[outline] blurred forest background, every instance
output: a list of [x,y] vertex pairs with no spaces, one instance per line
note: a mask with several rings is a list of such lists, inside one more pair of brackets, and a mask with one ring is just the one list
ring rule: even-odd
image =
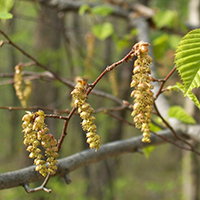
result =
[[[91,84],[107,66],[121,59],[132,47],[138,41],[138,31],[136,25],[125,16],[131,13],[133,19],[143,17],[150,27],[149,35],[153,52],[154,62],[156,66],[156,78],[164,78],[174,66],[174,53],[181,38],[191,29],[200,26],[199,20],[200,16],[194,16],[195,12],[199,14],[200,0],[142,0],[137,2],[151,8],[152,14],[130,12],[129,4],[122,0],[102,1],[94,0],[80,1],[86,3],[77,10],[69,9],[58,12],[58,7],[29,0],[16,0],[12,11],[13,19],[0,22],[1,29],[7,33],[13,41],[27,52],[35,57],[43,64],[49,67],[60,76],[72,82],[78,76],[84,77]],[[23,187],[19,187],[0,191],[0,199],[11,199],[16,200],[27,199],[44,200],[42,199],[57,200],[71,199],[76,200],[120,200],[124,199],[143,200],[170,200],[187,200],[200,199],[199,180],[199,159],[196,155],[184,151],[170,144],[165,144],[160,146],[152,147],[140,152],[109,159],[93,164],[70,173],[71,184],[67,185],[61,177],[52,177],[47,186],[52,189],[52,193],[48,194],[42,191],[30,194],[26,193]],[[0,50],[0,95],[0,128],[1,132],[0,137],[0,172],[2,173],[19,169],[31,165],[33,161],[28,158],[23,141],[23,135],[21,125],[21,119],[24,114],[24,110],[15,110],[9,111],[5,106],[21,107],[20,102],[16,96],[11,79],[14,73],[14,68],[19,62],[26,63],[31,61],[11,46],[5,45]],[[46,113],[50,113],[54,110],[71,110],[71,95],[72,87],[67,87],[59,82],[46,78],[38,77],[37,74],[45,71],[36,66],[24,67],[25,72],[32,77],[33,90],[27,107],[48,108],[52,110],[43,109]],[[96,111],[95,115],[98,132],[102,139],[102,144],[116,140],[125,139],[140,135],[139,131],[110,116],[103,111],[116,105],[116,103],[107,98],[91,94],[88,100]],[[131,101],[129,84],[131,80],[133,61],[120,66],[106,75],[99,83],[95,89],[109,93],[119,98]],[[63,158],[89,148],[85,141],[85,134],[81,129],[79,116],[73,116],[69,124],[68,133],[61,150],[59,158]],[[114,15],[107,9],[89,9],[88,3],[97,5],[107,3],[111,6],[117,6],[124,10],[124,14]],[[58,139],[62,131],[63,121],[54,119],[47,121],[50,131]],[[177,93],[165,93],[170,105],[179,105],[184,106],[188,103],[184,99],[179,97]],[[120,110],[111,112],[122,118],[132,121],[129,110]],[[178,75],[173,75],[168,84],[175,84],[179,79]],[[193,116],[199,122],[198,116],[193,112]],[[137,1],[129,0],[130,6]],[[40,183],[32,183],[31,188],[36,186]],[[190,105],[186,107],[191,111]],[[0,35],[0,40],[5,38]]]

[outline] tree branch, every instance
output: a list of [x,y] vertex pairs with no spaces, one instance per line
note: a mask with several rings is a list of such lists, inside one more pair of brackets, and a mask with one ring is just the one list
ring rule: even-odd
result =
[[[132,153],[140,151],[139,150],[148,146],[157,145],[167,142],[162,139],[162,138],[152,135],[151,138],[152,143],[148,144],[142,143],[141,140],[142,136],[132,138],[124,140],[112,142],[101,146],[101,148],[96,152],[93,150],[86,150],[75,154],[66,158],[60,159],[58,162],[58,169],[55,176],[60,176],[65,177],[69,173],[87,165],[94,163],[113,157],[121,155],[127,153]],[[26,168],[11,172],[8,172],[0,175],[0,189],[5,189],[20,186],[24,186],[28,183],[37,181],[43,179],[43,178],[39,173],[35,171],[35,166],[31,166]],[[171,140],[176,140],[169,130],[160,131],[159,134]],[[181,134],[183,133],[177,130],[177,134]]]

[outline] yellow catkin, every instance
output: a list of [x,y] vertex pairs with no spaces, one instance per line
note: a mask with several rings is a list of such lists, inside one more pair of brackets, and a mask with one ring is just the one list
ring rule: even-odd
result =
[[[27,102],[30,95],[32,91],[32,85],[30,80],[27,80],[23,81],[22,70],[23,70],[23,66],[21,65],[17,65],[15,68],[14,82],[14,86],[16,93],[16,94],[19,99],[21,103],[22,107],[27,107]],[[24,90],[23,83],[25,84],[25,88]]]
[[[24,134],[24,139],[23,143],[27,146],[27,151],[29,151],[30,152],[29,157],[33,159],[34,159],[34,163],[36,166],[35,170],[39,172],[42,176],[46,177],[47,173],[49,173],[52,175],[56,173],[57,168],[56,163],[57,165],[58,150],[56,146],[57,145],[57,141],[53,136],[52,134],[48,133],[49,131],[44,121],[45,117],[44,111],[40,110],[38,112],[34,113],[28,112],[24,115],[22,119],[23,123],[22,126]],[[45,151],[45,154],[46,160],[42,154],[41,145]],[[47,166],[48,163],[48,168]]]
[[78,108],[78,112],[82,120],[81,124],[84,131],[87,131],[86,138],[87,136],[87,143],[88,143],[90,148],[98,150],[100,147],[100,136],[96,134],[97,127],[96,126],[94,123],[95,119],[94,115],[93,117],[94,110],[90,105],[90,104],[86,102],[87,97],[86,93],[87,87],[87,82],[81,79],[79,80],[78,80],[73,91],[71,92],[72,96],[74,99],[74,106],[77,106]]
[[153,93],[151,90],[153,87],[151,83],[151,70],[149,66],[152,64],[152,58],[146,53],[148,53],[148,49],[149,43],[139,42],[139,43],[135,45],[135,53],[137,57],[137,59],[134,63],[133,73],[132,80],[130,86],[134,88],[130,96],[134,98],[133,111],[131,114],[134,118],[133,120],[135,124],[135,127],[139,129],[143,132],[143,135],[142,142],[148,143],[151,142],[150,137],[150,130],[151,116],[153,101]]
[[110,70],[109,76],[109,80],[111,84],[112,90],[112,92],[114,96],[118,96],[118,88],[119,88],[117,80],[116,74],[114,70],[112,70],[111,72]]

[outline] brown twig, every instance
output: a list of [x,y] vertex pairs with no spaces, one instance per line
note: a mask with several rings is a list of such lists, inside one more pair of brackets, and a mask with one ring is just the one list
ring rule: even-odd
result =
[[55,114],[61,113],[59,114],[65,113],[69,113],[70,111],[66,109],[66,110],[53,109],[48,107],[40,107],[36,106],[30,107],[24,107],[26,108],[21,107],[5,106],[0,106],[0,109],[9,110],[9,111],[16,110],[39,110],[39,109],[52,112]]
[[37,191],[44,190],[45,192],[50,193],[51,191],[51,189],[48,189],[45,187],[48,182],[50,178],[50,173],[48,173],[45,179],[41,185],[41,186],[34,188],[33,189],[29,188],[29,187],[28,183],[26,183],[23,185],[25,190],[26,190],[27,193],[32,193]]
[[168,138],[158,134],[152,131],[151,132],[151,133],[161,138],[167,142],[173,144],[173,145],[185,150],[191,151],[191,148],[183,147],[185,146],[180,145],[173,141]]
[[154,98],[155,101],[162,92],[162,88],[163,90],[164,85],[166,82],[171,76],[175,71],[177,68],[176,66],[175,66],[166,77],[165,79],[159,79],[161,80],[155,79],[155,81],[160,82],[161,82],[160,88],[159,89],[157,93]]
[[67,117],[67,119],[66,119],[64,124],[62,133],[57,145],[58,151],[59,151],[61,147],[65,137],[67,134],[67,128],[69,121],[70,120],[72,116],[75,112],[77,108],[78,107],[74,107],[71,111]]
[[130,122],[126,120],[125,119],[113,114],[113,113],[105,111],[105,113],[118,120],[124,122],[124,123],[135,127],[134,123]]
[[124,62],[126,62],[130,60],[133,56],[135,51],[134,46],[133,47],[129,53],[123,58],[117,62],[116,62],[111,65],[106,67],[106,68],[98,77],[92,84],[90,84],[88,89],[86,93],[88,96],[89,94],[96,85],[101,79],[105,74],[112,70],[116,67]]
[[0,34],[1,34],[8,40],[7,43],[8,44],[12,45],[12,46],[18,50],[25,56],[31,60],[32,60],[34,64],[45,70],[50,72],[53,76],[56,79],[62,83],[66,85],[66,83],[52,70],[46,66],[42,64],[35,58],[29,54],[21,48],[10,39],[6,33],[1,30],[0,29]]

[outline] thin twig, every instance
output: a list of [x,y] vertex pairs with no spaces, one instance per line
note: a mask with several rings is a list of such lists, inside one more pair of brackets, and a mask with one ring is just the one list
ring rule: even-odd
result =
[[125,119],[113,114],[114,113],[108,112],[106,111],[105,113],[118,120],[124,122],[124,123],[135,127],[134,123],[130,122],[126,120]]
[[48,189],[45,187],[48,182],[50,177],[50,173],[48,173],[45,179],[41,185],[41,186],[34,188],[29,188],[29,184],[27,183],[26,183],[23,185],[25,190],[26,190],[27,193],[31,193],[36,192],[42,190],[43,190],[48,193],[52,192],[51,191],[51,189]]
[[0,106],[0,109],[9,110],[9,111],[18,110],[40,110],[40,109],[42,110],[49,111],[55,114],[61,113],[59,114],[66,113],[66,114],[70,113],[70,111],[66,109],[66,110],[53,109],[48,107],[40,107],[36,106],[30,107],[24,107],[26,108],[22,107],[6,106]]
[[77,108],[78,107],[74,107],[71,111],[67,117],[67,119],[66,119],[64,124],[62,133],[57,145],[58,151],[59,151],[61,147],[65,137],[67,134],[66,130],[67,130],[68,123],[72,116],[75,112]]
[[162,88],[163,90],[164,85],[166,82],[171,76],[175,71],[177,68],[175,65],[174,67],[166,77],[165,79],[161,79],[160,81],[155,79],[156,80],[154,81],[161,82],[160,88],[159,89],[157,93],[154,98],[156,100],[161,93],[162,93]]
[[35,63],[35,65],[36,65],[45,70],[50,72],[54,77],[56,79],[62,83],[66,85],[66,84],[54,71],[50,69],[46,66],[42,64],[35,58],[29,54],[21,48],[10,39],[7,34],[0,29],[0,34],[1,34],[8,40],[8,44],[12,45],[14,47],[18,50],[24,55]]
[[156,132],[151,131],[151,133],[161,138],[167,142],[173,144],[173,145],[185,150],[191,151],[191,148],[183,147],[185,146],[180,145],[173,141],[168,138],[156,133]]
[[116,62],[111,65],[106,67],[106,68],[98,77],[90,86],[89,84],[89,87],[86,93],[88,96],[89,94],[96,85],[101,79],[105,74],[112,70],[116,67],[124,62],[126,62],[132,58],[134,54],[135,50],[134,49],[134,45],[133,47],[129,53],[123,58],[117,62]]
[[196,150],[194,148],[191,144],[183,139],[177,135],[175,131],[171,126],[163,117],[160,113],[155,102],[154,101],[154,105],[155,111],[156,111],[158,115],[166,126],[169,128],[175,137],[176,139],[181,141],[190,147],[190,149],[187,149],[194,152],[199,155],[200,155],[200,152],[199,152]]

